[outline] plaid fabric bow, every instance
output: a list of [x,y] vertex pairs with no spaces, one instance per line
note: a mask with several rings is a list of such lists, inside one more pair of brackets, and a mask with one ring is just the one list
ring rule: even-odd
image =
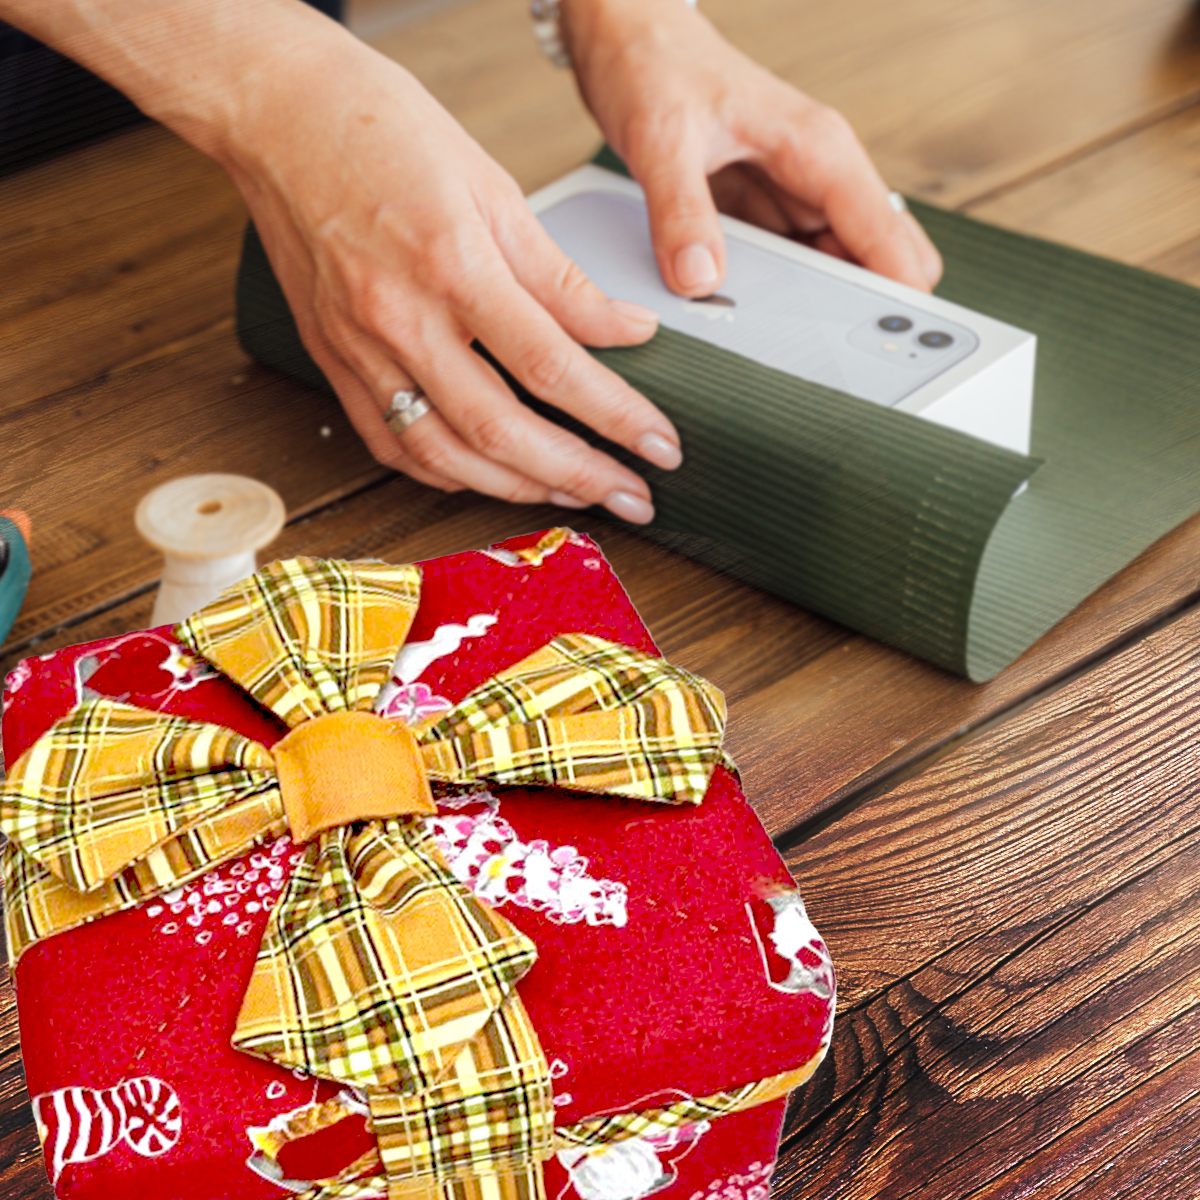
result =
[[291,732],[271,750],[231,730],[103,699],[88,700],[57,723],[15,764],[0,791],[0,828],[12,839],[4,854],[11,956],[44,936],[180,886],[271,836],[313,837],[269,921],[233,1037],[234,1047],[367,1092],[391,1197],[431,1194],[438,1181],[456,1180],[454,1195],[541,1194],[539,1162],[551,1154],[553,1115],[546,1062],[514,987],[537,956],[533,943],[456,881],[435,849],[419,814],[433,810],[426,780],[551,786],[682,804],[700,802],[722,753],[724,702],[712,685],[649,655],[587,635],[564,634],[476,689],[436,723],[411,733],[370,713],[419,606],[420,574],[416,567],[299,559],[267,566],[177,628],[179,639],[277,715]]

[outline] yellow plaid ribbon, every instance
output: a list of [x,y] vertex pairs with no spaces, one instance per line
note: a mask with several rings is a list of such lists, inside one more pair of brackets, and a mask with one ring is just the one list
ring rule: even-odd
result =
[[[554,1151],[548,1066],[514,987],[536,958],[534,944],[452,877],[417,815],[400,815],[330,828],[311,841],[268,923],[233,1037],[234,1047],[367,1092],[391,1196],[541,1195],[540,1163]],[[290,827],[272,751],[228,729],[99,698],[85,702],[51,728],[14,766],[0,790],[0,828],[10,839],[3,862],[11,959],[41,938],[177,888]],[[565,634],[483,684],[416,739],[426,776],[445,782],[543,785],[681,804],[700,802],[722,753],[724,702],[712,685],[659,659],[588,635]],[[294,729],[332,715],[370,712],[419,606],[420,576],[417,567],[299,559],[268,565],[179,627],[179,638]]]

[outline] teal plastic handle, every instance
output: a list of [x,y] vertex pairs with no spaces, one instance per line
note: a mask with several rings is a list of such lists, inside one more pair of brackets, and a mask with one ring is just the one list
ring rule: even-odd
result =
[[21,533],[15,524],[7,518],[0,516],[0,538],[7,546],[7,562],[0,571],[0,644],[6,638],[16,618],[27,591],[32,572],[28,548]]

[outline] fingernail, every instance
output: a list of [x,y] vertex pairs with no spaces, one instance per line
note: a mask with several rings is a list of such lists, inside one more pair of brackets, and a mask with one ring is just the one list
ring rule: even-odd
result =
[[647,433],[636,442],[636,451],[648,461],[664,470],[673,470],[679,467],[683,459],[681,448],[663,436],[656,433]]
[[614,491],[606,497],[604,504],[613,514],[631,523],[646,524],[654,518],[654,507],[647,501],[635,495],[622,491]]
[[689,289],[716,284],[719,278],[719,274],[715,258],[709,249],[702,244],[697,243],[688,246],[677,252],[674,261],[675,277],[682,288]]
[[609,305],[611,310],[623,318],[634,323],[651,326],[656,326],[659,322],[658,314],[650,309],[635,303],[622,300],[610,300]]
[[575,509],[581,509],[589,507],[589,502],[582,500],[561,491],[554,490],[549,493],[547,498],[550,503],[558,506]]

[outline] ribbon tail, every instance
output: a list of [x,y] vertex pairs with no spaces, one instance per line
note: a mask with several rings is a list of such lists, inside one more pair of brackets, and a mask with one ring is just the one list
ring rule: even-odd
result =
[[[519,997],[514,994],[456,1058],[453,1074],[434,1087],[411,1097],[386,1092],[370,1094],[372,1122],[388,1183],[388,1200],[545,1200],[542,1164],[553,1155],[554,1109],[549,1068],[534,1027]],[[438,1113],[436,1125],[429,1121],[429,1113]]]
[[331,831],[309,846],[272,915],[242,1005],[233,1039],[234,1048],[367,1091],[385,1089],[411,1095],[434,1086],[450,1074],[464,1045],[480,1034],[536,958],[535,945],[504,918],[484,907],[451,875],[419,820],[400,819]]

